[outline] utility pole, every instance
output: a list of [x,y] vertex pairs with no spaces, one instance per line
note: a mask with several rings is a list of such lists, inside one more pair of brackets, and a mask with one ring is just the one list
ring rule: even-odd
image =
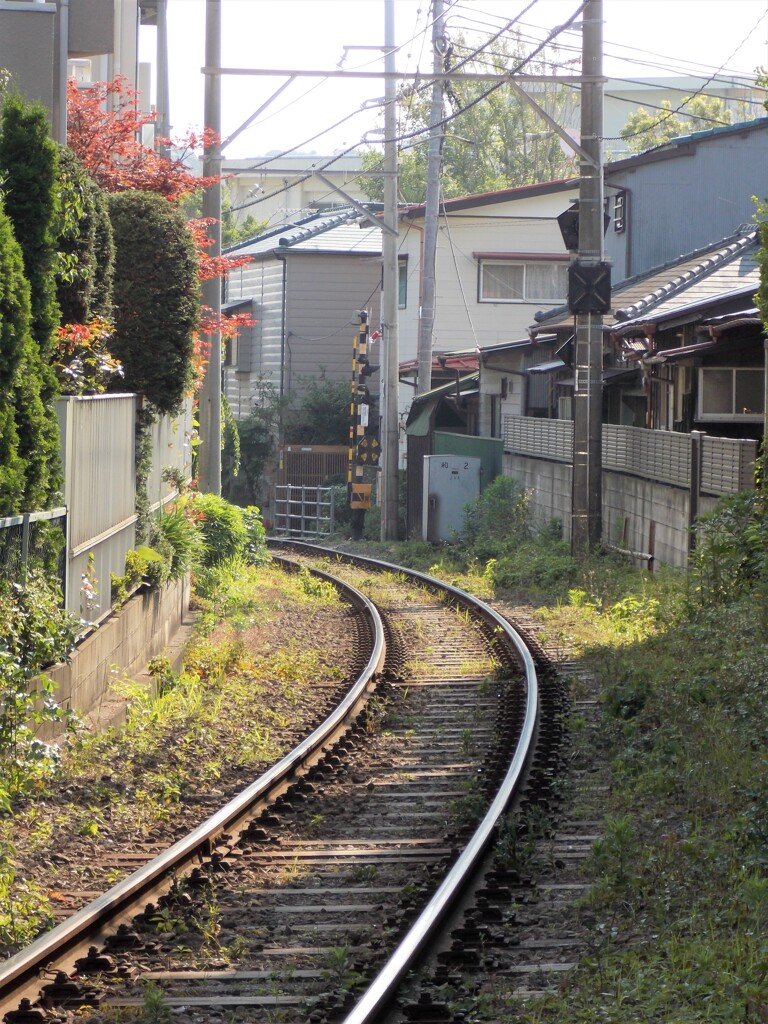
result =
[[[218,330],[210,335],[210,353],[199,401],[199,428],[200,432],[199,461],[200,490],[207,492],[221,494],[221,336]],[[203,175],[219,178],[221,169],[221,0],[206,0],[206,20],[204,124],[212,136],[212,140],[205,148],[203,158]],[[203,191],[202,216],[213,220],[207,229],[212,242],[208,251],[214,259],[221,255],[221,188],[218,180]],[[202,295],[203,303],[211,309],[214,319],[219,320],[221,309],[221,284],[218,278],[203,282]]]
[[610,271],[603,258],[604,202],[602,147],[603,125],[602,30],[603,0],[587,0],[583,12],[583,81],[581,97],[581,150],[578,219],[578,250],[576,258],[569,268],[568,306],[575,314],[576,326],[571,542],[573,555],[583,555],[600,545],[602,530],[602,344],[603,315],[610,307]]
[[[417,394],[425,393],[431,389],[432,352],[436,291],[435,268],[437,235],[439,210],[441,157],[444,133],[440,124],[443,110],[444,80],[435,77],[432,89],[428,151],[422,272],[421,312],[419,324]],[[433,0],[432,6],[433,16],[432,34],[433,56],[433,71],[436,76],[443,70],[442,65],[446,49],[443,0]]]
[[[382,237],[383,277],[382,313],[382,446],[383,466],[381,476],[381,541],[396,540],[398,536],[399,477],[399,435],[398,412],[399,362],[398,311],[398,209],[397,205],[396,80],[392,74],[385,79],[384,146],[384,229]],[[395,72],[395,39],[394,0],[384,0],[385,20],[385,73]]]
[[168,39],[167,24],[167,0],[157,0],[156,13],[156,27],[157,35],[156,50],[157,72],[156,103],[157,107],[156,136],[169,139],[171,130],[170,120],[169,97]]

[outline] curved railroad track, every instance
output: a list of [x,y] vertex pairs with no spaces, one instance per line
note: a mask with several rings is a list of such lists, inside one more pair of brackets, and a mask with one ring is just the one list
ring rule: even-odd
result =
[[43,1010],[66,1017],[85,1006],[143,1007],[154,1000],[171,1009],[176,1020],[220,1020],[231,1011],[248,1020],[368,1023],[383,1019],[453,1020],[453,1005],[470,996],[490,952],[510,945],[499,907],[510,902],[510,888],[527,882],[511,864],[535,813],[551,805],[563,739],[564,697],[552,674],[535,672],[545,662],[500,615],[457,590],[418,574],[293,543],[289,557],[343,576],[362,623],[356,631],[361,674],[339,707],[286,757],[198,828],[0,968],[0,1007],[8,1024],[32,1024]]

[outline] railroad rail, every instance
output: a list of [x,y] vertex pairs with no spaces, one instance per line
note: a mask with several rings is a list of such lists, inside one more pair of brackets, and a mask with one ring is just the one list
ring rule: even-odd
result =
[[[551,777],[556,738],[545,720],[534,658],[518,632],[499,613],[456,588],[403,568],[294,542],[278,545],[279,554],[335,564],[333,577],[314,566],[310,570],[335,580],[343,563],[389,574],[391,588],[406,587],[401,608],[383,614],[359,587],[343,584],[356,610],[365,617],[369,651],[363,671],[338,708],[295,749],[188,836],[0,967],[0,1008],[9,1024],[33,1022],[36,1006],[64,1014],[87,1005],[141,1006],[136,978],[158,984],[168,1005],[197,1014],[247,1006],[250,1020],[333,1021],[362,1024],[384,1019],[396,1002],[419,1002],[417,968],[444,952],[437,976],[447,977],[446,964],[460,962],[455,925],[468,905],[487,906],[490,893],[504,888],[503,870],[494,869],[490,851],[507,825],[509,810],[531,799],[522,789],[534,776]],[[161,934],[148,941],[153,923],[203,918],[207,914],[230,938],[226,956],[210,957],[210,970],[201,970],[199,949],[189,965]],[[406,631],[419,628],[429,633],[416,655]],[[234,943],[240,947],[242,968],[232,966]],[[482,793],[483,808],[461,818]],[[325,963],[319,970],[314,953],[324,949]],[[454,723],[457,708],[471,728]],[[402,721],[381,731],[386,716]],[[469,937],[476,923],[462,927]]]

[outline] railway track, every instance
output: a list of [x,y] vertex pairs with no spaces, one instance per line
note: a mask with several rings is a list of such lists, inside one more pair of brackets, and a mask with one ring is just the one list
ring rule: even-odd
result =
[[436,589],[429,579],[359,561],[352,567],[316,550],[294,546],[283,554],[357,581],[350,597],[367,624],[357,628],[361,676],[338,710],[277,765],[197,829],[0,968],[0,1007],[8,1024],[32,1024],[43,1010],[66,1017],[89,1005],[98,1016],[105,1004],[127,1013],[156,1001],[183,1021],[219,1020],[230,1012],[250,1021],[367,1022],[375,1020],[452,1020],[461,1002],[482,996],[483,976],[515,944],[510,904],[524,903],[531,882],[518,871],[520,847],[538,841],[532,826],[554,808],[561,762],[566,704],[562,688],[550,672],[536,673],[534,661],[545,667],[544,651],[531,653],[500,616],[451,588]]

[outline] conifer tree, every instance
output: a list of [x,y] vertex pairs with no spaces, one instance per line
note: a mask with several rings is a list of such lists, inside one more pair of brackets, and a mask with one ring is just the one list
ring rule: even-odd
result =
[[0,175],[4,204],[23,258],[24,272],[30,287],[31,333],[35,343],[22,354],[24,366],[18,378],[15,411],[19,453],[25,463],[24,510],[47,508],[56,498],[61,482],[58,422],[54,406],[59,391],[51,362],[59,319],[54,276],[55,247],[54,228],[57,211],[57,148],[50,138],[46,112],[40,103],[30,104],[17,95],[4,96],[0,124]]

